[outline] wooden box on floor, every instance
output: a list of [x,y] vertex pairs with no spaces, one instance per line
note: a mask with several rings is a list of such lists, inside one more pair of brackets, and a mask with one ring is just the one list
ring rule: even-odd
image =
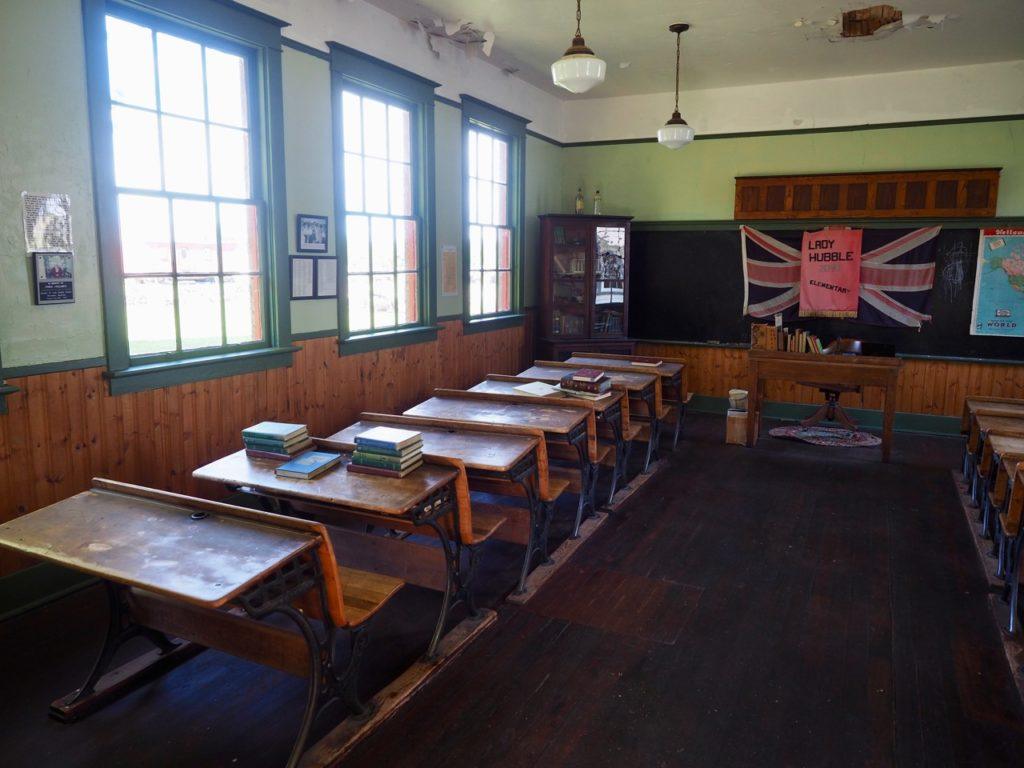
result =
[[726,444],[746,445],[747,415],[747,411],[743,410],[739,410],[729,409],[727,414],[726,439]]

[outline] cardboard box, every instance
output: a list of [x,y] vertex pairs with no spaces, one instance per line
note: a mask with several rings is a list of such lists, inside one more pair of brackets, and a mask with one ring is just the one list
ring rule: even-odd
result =
[[747,411],[743,411],[730,409],[727,414],[726,444],[746,445],[747,437]]

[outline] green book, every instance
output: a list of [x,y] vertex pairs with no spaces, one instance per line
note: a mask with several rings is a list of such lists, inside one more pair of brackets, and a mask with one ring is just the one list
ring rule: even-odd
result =
[[410,448],[397,449],[374,446],[357,445],[355,450],[364,455],[377,456],[384,458],[403,458],[410,455],[420,453],[422,449],[422,442]]
[[302,424],[280,423],[267,421],[248,427],[242,431],[242,436],[248,438],[278,440],[286,443],[303,435],[307,432],[307,426]]
[[382,456],[367,454],[359,450],[353,453],[352,460],[356,464],[395,470],[402,470],[413,464],[422,460],[422,455],[417,453],[404,459],[400,459],[393,457]]

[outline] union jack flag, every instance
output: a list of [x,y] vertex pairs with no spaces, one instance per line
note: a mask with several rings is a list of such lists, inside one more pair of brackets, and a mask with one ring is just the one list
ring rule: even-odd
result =
[[[923,322],[932,320],[928,312],[935,273],[935,240],[942,227],[936,226],[913,230],[864,229],[857,322],[878,325],[920,327]],[[742,225],[741,236],[745,286],[744,313],[757,318],[767,318],[781,312],[784,320],[798,320],[802,231],[782,231],[769,234]]]

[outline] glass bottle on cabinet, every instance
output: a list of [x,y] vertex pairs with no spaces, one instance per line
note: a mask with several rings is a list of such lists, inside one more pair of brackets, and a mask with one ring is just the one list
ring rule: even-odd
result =
[[608,216],[541,215],[541,316],[538,323],[539,339],[537,354],[548,359],[562,359],[576,351],[631,352],[634,344],[627,339],[629,217]]

